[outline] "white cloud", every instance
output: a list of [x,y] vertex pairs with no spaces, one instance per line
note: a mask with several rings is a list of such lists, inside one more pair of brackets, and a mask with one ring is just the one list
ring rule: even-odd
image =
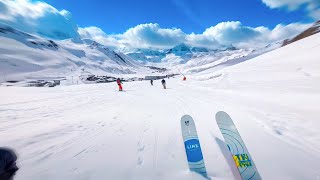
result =
[[291,38],[295,36],[310,27],[313,24],[311,24],[292,23],[287,25],[279,24],[273,29],[269,29],[265,27],[258,27],[254,29],[259,32],[260,32],[260,35],[250,39],[247,41],[243,41],[235,45],[242,47],[252,47],[253,43],[256,46],[264,46],[271,43],[276,42],[282,41],[286,39]]
[[308,15],[316,20],[318,20],[320,17],[320,0],[262,0],[262,2],[266,4],[269,7],[273,9],[276,8],[286,8],[292,11],[297,9],[304,5],[306,5],[306,10],[308,11]]
[[79,35],[77,31],[78,28],[76,24],[73,22],[71,13],[65,10],[59,11],[55,8],[48,4],[44,2],[35,1],[27,0],[1,0],[0,5],[0,21],[21,30],[31,33],[35,33],[58,39],[63,39],[67,38],[78,37]]
[[79,28],[79,33],[82,38],[89,38],[106,45],[119,47],[127,46],[139,48],[170,48],[178,44],[183,43],[198,47],[216,48],[223,45],[233,45],[239,47],[251,47],[264,46],[270,43],[281,41],[285,39],[290,38],[296,35],[311,26],[311,24],[305,24],[295,23],[287,25],[278,24],[273,30],[266,27],[254,27],[244,26],[238,21],[232,21],[230,22],[223,22],[206,29],[203,33],[199,34],[192,33],[188,34],[184,33],[181,29],[171,28],[173,29],[163,29],[157,24],[142,24],[127,30],[124,34],[108,35],[99,28],[95,27]]
[[312,2],[308,4],[307,11],[309,12],[309,16],[315,19],[316,20],[320,20],[320,0],[316,0],[312,1]]
[[78,31],[82,38],[89,38],[100,37],[104,37],[108,35],[101,29],[97,27],[91,26],[92,27],[81,28],[80,27]]
[[220,23],[215,26],[208,28],[203,34],[209,37],[214,37],[219,43],[224,45],[228,45],[232,44],[238,47],[247,47],[264,46],[270,43],[281,41],[288,38],[291,38],[311,26],[311,24],[306,24],[294,23],[286,25],[278,24],[274,29],[270,29],[264,26],[256,27],[243,26],[240,21],[233,21],[231,22],[224,22]]
[[203,34],[195,34],[193,33],[186,36],[186,42],[184,43],[197,47],[201,47],[214,48],[212,49],[217,48],[222,45],[212,36],[208,36]]
[[231,21],[227,22],[222,22],[205,30],[203,34],[209,37],[214,37],[216,40],[222,44],[232,44],[237,43],[251,39],[255,38],[255,37],[260,35],[260,32],[251,27],[245,26],[242,25],[241,22],[237,21]]
[[7,8],[7,19],[15,20],[14,19],[15,17],[22,16],[29,19],[36,19],[40,17],[44,16],[45,12],[48,11],[56,11],[58,14],[58,12],[56,9],[49,5],[45,3],[41,2],[35,2],[33,3],[28,0],[14,0],[16,1],[10,0],[2,0],[2,4],[6,6]]
[[149,23],[151,24],[141,24],[127,30],[125,33],[121,34],[112,35],[108,35],[101,29],[97,27],[93,27],[79,28],[79,33],[82,38],[87,38],[92,39],[100,43],[110,46],[127,46],[143,48],[147,48],[151,47],[156,48],[162,48],[171,47],[178,44],[182,43],[186,41],[186,34],[179,29],[174,28],[170,29],[166,29],[160,28],[159,24],[155,24]]
[[81,37],[81,38],[86,39],[91,39],[105,45],[111,46],[115,47],[122,46],[122,44],[120,44],[119,40],[118,40],[113,36],[109,36],[101,29],[97,27],[91,26],[92,27],[81,28],[80,27],[78,31]]
[[317,20],[320,20],[320,8],[316,9],[315,9],[309,13],[310,16]]
[[262,0],[263,2],[264,3],[271,8],[281,8],[286,7],[291,10],[294,10],[298,8],[302,5],[308,3],[310,3],[315,0]]
[[[301,24],[297,23],[286,25],[279,25],[272,29],[264,27],[251,27],[243,25],[238,21],[222,22],[214,26],[208,28],[202,33],[196,34],[194,33],[188,34],[177,28],[161,28],[159,24],[153,23],[138,25],[129,29],[123,34],[110,35],[106,34],[103,30],[97,27],[93,27],[80,28],[73,22],[71,13],[65,10],[60,11],[48,4],[44,2],[28,0],[0,0],[0,21],[19,29],[31,33],[35,33],[58,39],[75,38],[79,37],[92,39],[98,42],[109,46],[120,47],[126,46],[142,48],[170,48],[181,43],[185,43],[193,46],[215,48],[222,45],[232,45],[240,47],[245,46],[261,46],[275,41],[279,41],[293,36],[307,28],[310,24]],[[315,2],[310,0],[262,0],[268,5],[273,8],[287,6],[292,8],[296,8],[302,4],[309,3],[307,7],[310,11],[315,9],[320,6],[320,1]],[[320,11],[312,11],[313,17],[319,17]]]
[[119,38],[121,38],[121,42],[128,44],[131,44],[132,46],[145,47],[160,47],[158,48],[166,47],[179,44],[185,42],[186,35],[182,30],[174,28],[170,29],[166,29],[160,28],[159,24],[155,24],[149,23],[151,24],[141,24],[133,28],[131,28],[121,35],[118,35]]
[[271,32],[269,36],[270,41],[274,41],[280,39],[287,38],[291,38],[291,37],[300,33],[304,30],[305,30],[311,26],[311,24],[305,24],[295,23],[291,23],[293,24],[285,25],[280,24],[275,27]]

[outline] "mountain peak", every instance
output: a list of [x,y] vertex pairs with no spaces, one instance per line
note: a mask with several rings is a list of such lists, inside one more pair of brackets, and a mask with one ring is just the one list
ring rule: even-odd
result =
[[184,43],[180,43],[182,44],[179,44],[172,48],[167,50],[166,53],[167,54],[174,53],[172,54],[179,55],[189,53],[191,53],[191,48]]
[[184,43],[180,43],[182,44],[179,44],[172,48],[173,49],[181,51],[190,51],[190,47]]

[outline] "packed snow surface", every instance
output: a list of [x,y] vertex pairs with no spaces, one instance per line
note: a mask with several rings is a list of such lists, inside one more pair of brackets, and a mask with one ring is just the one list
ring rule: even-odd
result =
[[140,179],[205,179],[199,175],[189,171],[180,130],[180,118],[187,113],[195,120],[208,174],[212,179],[240,179],[215,120],[215,113],[222,110],[227,112],[233,119],[263,179],[306,179],[315,180],[320,178],[320,123],[319,119],[320,85],[320,33],[308,38],[255,58],[235,65],[228,65],[218,68],[209,68],[199,73],[190,73],[184,82],[181,77],[167,79],[167,90],[162,89],[159,81],[155,81],[153,86],[147,81],[124,83],[125,92],[118,92],[115,84],[74,85],[47,88],[0,87],[0,146],[7,146],[15,149],[19,156],[18,161],[19,169],[16,180],[47,180],[66,179],[71,180]]

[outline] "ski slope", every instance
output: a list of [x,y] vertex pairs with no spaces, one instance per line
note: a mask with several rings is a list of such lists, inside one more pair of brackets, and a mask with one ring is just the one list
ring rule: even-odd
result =
[[[178,73],[179,69],[186,71],[183,73],[192,73],[210,69],[218,64],[224,63],[232,60],[236,63],[247,60],[280,47],[278,43],[274,43],[262,48],[250,48],[246,49],[226,48],[212,50],[204,48],[190,47],[184,44],[179,45],[171,49],[156,50],[148,49],[128,50],[119,48],[118,51],[89,39],[82,39],[52,40],[32,34],[28,34],[5,24],[0,23],[0,83],[8,81],[19,81],[20,85],[26,85],[28,81],[47,79],[56,79],[74,76],[74,81],[80,81],[79,76],[85,73],[97,75],[127,78],[142,78],[156,72],[145,66],[161,67],[170,70],[166,73]],[[72,80],[70,81],[63,81],[62,83],[68,85],[73,84]]]
[[162,89],[159,81],[155,81],[152,87],[148,81],[124,83],[125,92],[118,92],[115,84],[74,85],[47,88],[0,87],[0,146],[8,146],[15,149],[19,156],[18,164],[20,168],[16,176],[16,180],[53,180],[57,179],[80,180],[119,179],[165,179],[198,180],[205,179],[197,174],[189,172],[180,127],[180,118],[187,113],[195,120],[208,174],[212,179],[239,179],[214,117],[215,113],[222,110],[228,112],[233,119],[263,179],[308,179],[312,180],[320,178],[320,132],[319,109],[320,95],[320,64],[319,60],[320,42],[320,33],[308,38],[236,65],[225,63],[223,67],[210,69],[189,75],[187,81],[181,81],[181,77],[167,79],[167,90]]

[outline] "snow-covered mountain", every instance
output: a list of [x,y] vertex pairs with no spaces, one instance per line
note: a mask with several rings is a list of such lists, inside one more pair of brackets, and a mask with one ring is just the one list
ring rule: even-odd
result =
[[217,49],[210,49],[202,47],[195,47],[189,46],[183,43],[176,46],[170,49],[155,50],[149,49],[140,49],[132,50],[128,51],[124,50],[125,54],[138,61],[143,62],[148,65],[156,66],[161,67],[166,67],[174,70],[178,68],[186,70],[186,68],[196,68],[199,66],[207,65],[209,67],[213,65],[209,63],[215,62],[215,64],[223,62],[227,60],[231,60],[236,59],[241,57],[245,57],[245,59],[249,59],[273,50],[281,46],[280,42],[276,42],[268,45],[262,48],[247,48],[239,49],[233,46],[224,46]]
[[88,72],[98,75],[113,75],[115,76],[122,75],[138,74],[142,77],[149,74],[154,71],[149,68],[149,66],[169,69],[169,73],[180,73],[180,70],[187,74],[195,72],[200,72],[220,65],[231,64],[235,64],[252,58],[279,47],[279,44],[273,44],[261,49],[238,49],[232,46],[228,47],[222,47],[219,49],[211,49],[200,47],[192,47],[185,44],[180,44],[170,49],[133,49],[129,50],[125,49],[114,50],[97,42],[90,39],[84,39],[52,40],[41,37],[37,35],[32,35],[13,28],[4,24],[0,24],[0,51],[2,55],[0,58],[1,81],[26,79],[34,77],[59,77],[72,76],[77,77],[84,72]]
[[134,60],[128,56],[120,52],[116,52],[94,41],[85,39],[76,41],[72,40],[54,41],[34,35],[28,34],[4,24],[0,24],[0,50],[1,54],[0,61],[0,70],[2,74],[2,80],[11,78],[18,79],[23,79],[30,76],[63,76],[74,73],[79,74],[83,71],[88,71],[97,74],[134,74],[138,72],[148,71],[148,68],[144,68],[142,64]]
[[236,60],[244,61],[271,50],[279,46],[271,45],[259,50],[255,49],[238,49],[234,47],[223,47],[219,49],[210,49],[198,47],[192,47],[185,44],[180,44],[170,49],[162,49],[164,50],[155,49],[117,50],[117,51],[89,39],[80,39],[76,40],[72,39],[55,41],[41,37],[37,35],[32,35],[21,31],[4,24],[0,24],[0,51],[2,55],[0,58],[1,81],[26,79],[34,77],[51,77],[72,76],[77,77],[84,72],[89,72],[98,75],[111,75],[138,74],[142,77],[153,72],[149,66],[171,69],[170,73],[177,73],[181,70],[185,73],[199,72],[227,62],[239,62]]
[[133,59],[138,61],[145,62],[153,62],[157,63],[161,62],[161,61],[166,55],[166,54],[163,50],[151,49],[144,49],[138,48],[140,49],[128,50],[130,51],[124,50],[123,51],[124,53]]
[[266,46],[262,48],[250,48],[238,49],[234,47],[226,47],[225,49],[221,49],[213,51],[209,51],[209,53],[198,53],[194,55],[192,59],[183,64],[178,65],[173,68],[180,69],[183,74],[204,73],[208,70],[213,71],[211,70],[216,70],[244,62],[271,51],[276,49],[281,46],[281,42],[276,42]]
[[192,47],[183,43],[181,44],[175,46],[175,47],[168,49],[137,49],[125,50],[124,48],[123,52],[127,55],[136,60],[144,62],[160,62],[165,61],[170,58],[167,57],[173,56],[178,57],[181,61],[181,63],[184,63],[193,58],[199,56],[206,55],[214,53],[218,51],[235,50],[237,49],[233,46],[229,47],[222,47],[219,49],[210,49],[202,47]]

